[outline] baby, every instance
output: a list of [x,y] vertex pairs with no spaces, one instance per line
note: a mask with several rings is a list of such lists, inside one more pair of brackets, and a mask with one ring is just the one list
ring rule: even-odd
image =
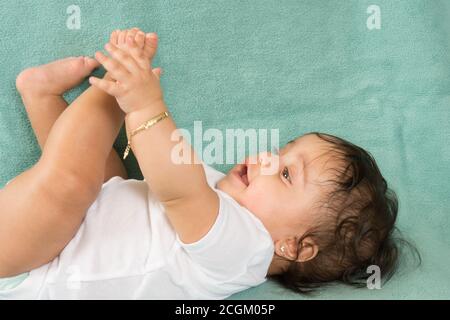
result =
[[[105,48],[110,56],[97,52],[95,58],[71,58],[26,71],[19,76],[17,85],[44,154],[36,165],[16,178],[0,191],[0,272],[2,278],[20,275],[22,281],[13,288],[0,290],[0,298],[113,299],[222,299],[273,278],[292,290],[302,293],[332,281],[361,286],[370,275],[367,266],[376,265],[387,279],[396,268],[397,247],[392,238],[397,214],[397,201],[371,155],[348,141],[323,133],[310,133],[292,140],[277,153],[264,153],[248,158],[225,175],[198,161],[190,145],[183,141],[185,148],[193,154],[190,163],[176,164],[170,156],[177,143],[170,138],[177,128],[166,106],[160,84],[161,68],[152,69],[152,60],[156,54],[158,40],[155,34],[146,34],[136,29],[114,32]],[[144,182],[127,178],[122,164],[112,147],[124,120],[126,125],[127,135],[144,177]],[[79,83],[100,64],[108,71],[103,79],[89,77],[92,86],[67,109],[61,94]],[[269,174],[263,169],[276,158],[278,167]]]

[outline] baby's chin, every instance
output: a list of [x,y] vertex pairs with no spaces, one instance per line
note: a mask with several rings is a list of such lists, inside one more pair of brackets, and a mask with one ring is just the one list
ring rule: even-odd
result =
[[235,183],[233,183],[232,178],[229,173],[227,175],[217,182],[216,187],[218,189],[231,195],[235,194],[240,191],[241,191]]
[[245,208],[259,218],[258,212],[254,206],[256,201],[252,201],[251,196],[251,192],[248,192],[247,187],[243,183],[238,181],[234,176],[229,174],[223,178],[216,184],[216,188],[226,193],[230,196],[241,206]]

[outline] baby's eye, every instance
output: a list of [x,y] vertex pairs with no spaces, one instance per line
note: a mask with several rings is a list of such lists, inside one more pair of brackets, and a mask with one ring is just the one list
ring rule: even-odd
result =
[[285,167],[282,172],[283,177],[289,181],[290,183],[291,181],[291,180],[288,168],[286,167]]

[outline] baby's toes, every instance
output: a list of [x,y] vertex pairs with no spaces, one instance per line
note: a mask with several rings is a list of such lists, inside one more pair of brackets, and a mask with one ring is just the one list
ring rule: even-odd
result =
[[123,35],[121,34],[123,38],[119,37],[119,48],[123,49],[121,50],[126,50],[128,49],[127,45],[127,41],[128,43],[130,36],[133,40],[135,37],[135,36],[139,30],[140,29],[134,28],[132,29],[124,30]]
[[126,41],[126,45],[124,49],[126,52],[131,54],[135,53],[136,50],[139,51],[139,49],[136,42],[135,37],[135,36],[128,35]]
[[135,39],[135,38],[137,34],[140,30],[138,28],[135,28],[128,30],[127,34],[127,38],[131,38],[130,37],[134,39]]
[[124,48],[126,44],[127,30],[124,30],[120,31],[118,38],[118,45],[120,48]]
[[[87,74],[91,72],[95,67],[89,61],[89,57],[79,56],[77,57],[69,58],[66,60],[66,64],[64,66],[66,72],[70,72],[72,75]],[[62,68],[63,65],[61,64],[60,64]]]
[[110,38],[110,43],[116,46],[118,46],[120,32],[121,32],[120,30],[116,30],[112,32]]
[[158,37],[156,33],[151,33],[146,35],[145,42],[144,53],[146,57],[147,58],[151,60],[153,59],[155,55],[158,48]]
[[137,44],[138,48],[143,49],[144,49],[145,45],[145,33],[141,31],[138,31],[136,35],[135,40]]
[[100,63],[96,60],[90,57],[84,57],[84,65],[88,70],[92,70],[96,68],[100,67]]

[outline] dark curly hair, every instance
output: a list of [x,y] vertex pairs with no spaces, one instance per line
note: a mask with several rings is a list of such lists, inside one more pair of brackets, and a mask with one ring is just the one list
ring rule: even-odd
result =
[[316,136],[329,143],[330,147],[329,151],[339,164],[337,168],[333,168],[333,179],[326,182],[331,187],[322,201],[317,204],[317,209],[323,211],[322,220],[317,225],[301,236],[298,242],[300,253],[302,240],[309,237],[319,246],[318,254],[312,259],[304,262],[292,261],[284,273],[270,276],[282,285],[298,293],[308,293],[325,284],[336,281],[362,288],[367,285],[367,279],[371,274],[367,272],[367,268],[371,265],[379,266],[384,283],[390,279],[398,266],[400,243],[409,245],[415,252],[420,262],[420,256],[417,250],[405,240],[395,235],[399,232],[395,225],[398,212],[398,201],[395,193],[388,186],[371,154],[359,147],[343,139],[327,134],[312,132]]

